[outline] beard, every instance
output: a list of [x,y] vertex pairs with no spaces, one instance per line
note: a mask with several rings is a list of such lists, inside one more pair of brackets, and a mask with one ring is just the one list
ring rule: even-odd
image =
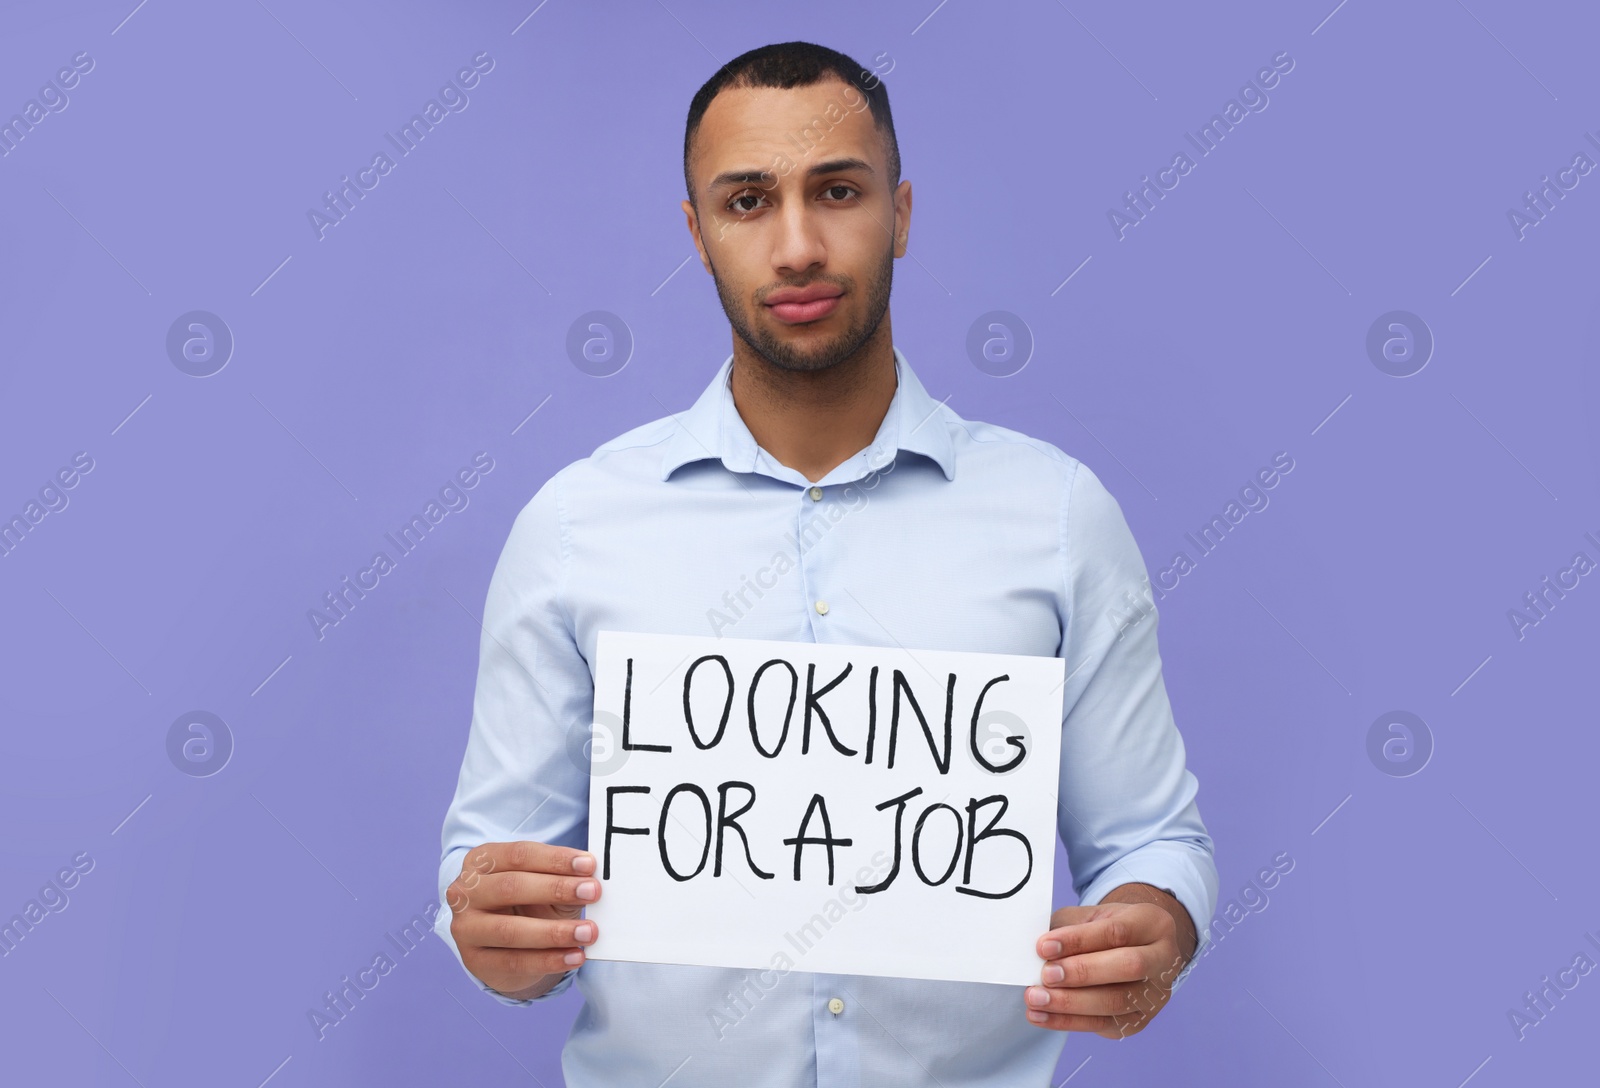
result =
[[[779,338],[770,328],[759,326],[742,298],[723,279],[712,264],[712,273],[719,298],[733,330],[752,351],[778,369],[791,372],[817,372],[837,366],[853,357],[877,330],[889,306],[894,262],[892,248],[886,248],[883,257],[868,279],[865,301],[853,323],[822,343],[805,346]],[[801,287],[817,282],[827,282],[844,290],[847,299],[854,290],[854,281],[848,276],[819,276],[800,284],[785,285]],[[763,306],[758,302],[751,302],[751,308]]]

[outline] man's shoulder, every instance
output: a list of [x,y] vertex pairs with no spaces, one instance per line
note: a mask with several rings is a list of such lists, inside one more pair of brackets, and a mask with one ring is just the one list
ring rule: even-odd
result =
[[1029,477],[1042,483],[1069,484],[1082,465],[1080,461],[1051,442],[1009,427],[989,422],[962,418],[944,406],[942,413],[956,447],[958,465],[964,460],[1000,470],[1033,467]]
[[940,408],[957,450],[957,465],[978,466],[980,472],[991,472],[1009,488],[1022,487],[1023,493],[1042,503],[1065,502],[1074,512],[1074,516],[1092,523],[1122,517],[1120,504],[1096,472],[1087,464],[1048,441],[1005,426],[982,421],[963,419],[946,406]]
[[550,477],[551,482],[559,481],[564,488],[591,485],[605,478],[632,477],[644,481],[659,480],[659,472],[668,443],[676,432],[679,425],[675,416],[667,415],[631,428],[600,444],[591,453],[568,462]]
[[579,459],[575,464],[594,463],[610,460],[635,461],[655,461],[659,464],[660,457],[665,451],[665,445],[677,431],[679,423],[675,415],[667,415],[636,426],[600,444],[588,457]]

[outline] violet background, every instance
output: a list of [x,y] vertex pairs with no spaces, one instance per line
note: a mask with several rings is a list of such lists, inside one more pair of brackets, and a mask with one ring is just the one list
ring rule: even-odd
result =
[[[819,40],[884,71],[916,200],[909,257],[896,264],[896,340],[932,393],[961,413],[1043,437],[1088,463],[1116,494],[1154,573],[1280,449],[1295,470],[1159,604],[1166,680],[1216,846],[1224,904],[1281,851],[1296,860],[1265,906],[1227,933],[1149,1030],[1127,1042],[1069,1035],[1057,1082],[1391,1086],[1577,1083],[1593,1078],[1600,975],[1584,980],[1519,1042],[1506,1014],[1600,935],[1593,807],[1598,579],[1591,574],[1520,640],[1506,613],[1581,550],[1598,560],[1595,251],[1600,175],[1588,176],[1519,241],[1506,212],[1600,136],[1594,9],[1503,0],[1124,6],[1102,0],[857,4],[605,3],[347,4],[123,2],[0,8],[0,121],[82,50],[96,66],[0,164],[0,514],[9,519],[79,450],[96,466],[0,565],[5,760],[0,761],[0,921],[83,850],[96,860],[69,900],[0,960],[7,1079],[90,1085],[561,1083],[558,1054],[578,998],[513,1010],[481,997],[437,938],[426,940],[320,1042],[306,1013],[434,898],[439,831],[466,735],[486,581],[516,513],[548,475],[626,428],[688,405],[729,350],[729,328],[682,223],[681,138],[689,97],[721,62],[766,41]],[[481,449],[497,466],[409,557],[320,642],[305,615]],[[496,60],[470,98],[319,242],[305,214],[480,51]],[[1106,213],[1280,51],[1296,60],[1269,99],[1119,242]],[[203,380],[179,371],[164,347],[173,320],[194,309],[220,316],[236,340],[229,364]],[[1396,379],[1367,357],[1368,326],[1393,309],[1419,315],[1437,341],[1424,370]],[[593,309],[618,315],[635,341],[624,370],[594,378],[567,357],[568,327]],[[1025,322],[1036,346],[1020,373],[994,378],[967,357],[968,327],[994,309]],[[167,755],[168,728],[197,708],[223,719],[235,749],[219,774],[193,778]],[[1398,708],[1426,722],[1432,758],[1408,778],[1367,755],[1373,721]]]

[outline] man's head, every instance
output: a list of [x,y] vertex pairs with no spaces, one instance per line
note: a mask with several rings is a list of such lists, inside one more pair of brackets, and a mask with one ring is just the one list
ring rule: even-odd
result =
[[684,141],[684,170],[689,199],[682,203],[695,242],[736,335],[758,355],[785,370],[821,370],[851,358],[878,329],[888,308],[893,259],[904,254],[911,207],[910,184],[901,182],[899,156],[885,87],[877,76],[843,54],[807,42],[761,46],[726,63],[696,94],[690,106]]

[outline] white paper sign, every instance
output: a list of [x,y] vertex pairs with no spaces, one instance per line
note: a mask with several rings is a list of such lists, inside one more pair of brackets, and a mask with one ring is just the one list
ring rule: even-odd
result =
[[598,635],[588,848],[599,860],[603,897],[586,911],[600,929],[589,958],[1013,984],[1034,983],[1041,965],[1034,949],[1051,916],[1064,662],[1060,658],[602,631]]

